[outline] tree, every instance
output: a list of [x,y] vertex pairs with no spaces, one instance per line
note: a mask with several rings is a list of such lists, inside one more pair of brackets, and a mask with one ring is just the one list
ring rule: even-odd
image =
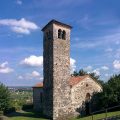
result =
[[118,75],[114,75],[107,81],[109,82],[107,82],[102,85],[103,87],[103,92],[94,94],[92,98],[92,103],[96,104],[94,105],[97,106],[97,110],[98,110],[108,107],[112,107],[118,105],[120,105],[120,74]]
[[2,84],[0,82],[0,111],[4,111],[6,109],[10,107],[10,93],[7,87],[6,87]]
[[77,71],[74,71],[72,75],[73,76],[78,76],[79,75]]
[[79,72],[75,71],[73,72],[72,76],[81,76],[89,74],[88,73],[82,69],[80,69]]
[[80,69],[78,73],[79,76],[87,75],[88,73],[82,69]]

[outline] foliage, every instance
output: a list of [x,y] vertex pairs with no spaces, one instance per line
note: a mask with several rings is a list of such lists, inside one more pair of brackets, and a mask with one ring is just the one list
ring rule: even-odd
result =
[[34,109],[33,108],[33,104],[26,104],[22,106],[22,110]]
[[6,87],[2,84],[0,82],[0,111],[4,111],[6,109],[10,107],[10,93],[7,87]]
[[16,111],[15,107],[11,107],[7,109],[5,109],[4,114],[4,115],[12,113]]
[[11,91],[11,92],[12,106],[16,108],[16,110],[21,110],[23,105],[25,104],[29,104],[32,103],[32,91],[30,90],[24,90],[18,89],[20,90]]
[[107,107],[112,107],[118,105],[120,105],[120,73],[119,75],[115,75],[111,77],[108,81],[109,82],[104,83],[103,86],[103,92],[94,94],[92,99],[92,103],[95,104],[93,105],[98,107],[96,109],[98,110],[103,109]]

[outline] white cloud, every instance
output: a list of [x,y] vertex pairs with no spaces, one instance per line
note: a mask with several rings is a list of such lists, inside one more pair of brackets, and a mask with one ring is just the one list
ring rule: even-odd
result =
[[21,76],[18,76],[18,79],[21,79],[19,80],[23,79],[23,76],[19,75]]
[[34,23],[25,19],[26,18],[21,18],[20,20],[12,19],[0,19],[0,25],[2,25],[10,27],[12,31],[17,33],[24,34],[30,34],[32,30],[37,30],[38,28],[38,26]]
[[114,68],[116,69],[120,69],[120,61],[118,60],[114,60],[113,65]]
[[93,69],[93,73],[94,73],[99,76],[100,74],[100,73],[99,69],[95,69],[94,71]]
[[5,74],[10,73],[14,71],[13,69],[7,66],[8,64],[7,60],[6,62],[5,62],[1,64],[0,65],[0,73],[1,73]]
[[108,48],[104,51],[108,52],[112,52],[114,50],[112,48]]
[[92,69],[92,66],[88,65],[90,66],[85,67],[84,70],[89,71],[93,70]]
[[75,71],[76,67],[76,60],[72,58],[70,58],[70,65],[71,73]]
[[[113,34],[109,34],[105,33],[107,34],[103,36],[94,37],[90,39],[85,39],[87,38],[82,39],[80,43],[80,40],[79,42],[75,42],[73,45],[73,47],[82,48],[86,48],[84,49],[88,48],[86,49],[95,48],[97,47],[97,48],[101,46],[101,47],[105,47],[109,45],[113,45],[112,46],[117,44],[115,43],[120,43],[120,38],[119,40],[120,36],[120,28],[119,31],[115,31]],[[112,48],[111,50],[109,49],[107,50],[112,52]]]
[[18,5],[22,5],[22,1],[21,0],[17,0],[16,2]]
[[105,52],[107,52],[107,56],[113,58],[114,57],[116,59],[120,59],[120,48],[119,48],[116,46],[114,46],[114,49],[110,48],[106,49]]
[[109,77],[110,75],[106,73],[105,76],[105,77]]
[[115,53],[115,57],[118,58],[120,58],[120,49],[117,49]]
[[33,71],[32,74],[33,77],[39,77],[40,75],[40,73],[36,71]]
[[109,70],[110,69],[106,66],[102,66],[101,69],[107,71],[105,70]]
[[12,30],[13,31],[17,33],[30,34],[30,30],[20,27],[13,27],[11,28]]
[[26,58],[20,62],[20,64],[32,67],[39,67],[43,65],[43,56],[39,56],[31,55],[30,57]]
[[7,64],[8,66],[8,62],[6,61],[0,65],[1,68],[5,68],[6,66]]
[[21,80],[25,79],[23,80],[35,80],[33,79],[38,80],[43,80],[43,77],[41,76],[39,72],[35,71],[32,71],[34,72],[23,74],[25,75],[19,75],[17,79]]
[[5,73],[5,74],[13,72],[13,69],[12,69],[8,67],[6,68],[4,68],[0,69],[0,73]]

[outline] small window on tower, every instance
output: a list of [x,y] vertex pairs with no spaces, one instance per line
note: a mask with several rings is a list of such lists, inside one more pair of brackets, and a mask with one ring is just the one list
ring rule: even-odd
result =
[[62,30],[60,28],[58,31],[58,38],[60,38],[61,40],[62,36]]
[[62,39],[64,39],[65,41],[66,37],[66,33],[63,29],[62,35]]

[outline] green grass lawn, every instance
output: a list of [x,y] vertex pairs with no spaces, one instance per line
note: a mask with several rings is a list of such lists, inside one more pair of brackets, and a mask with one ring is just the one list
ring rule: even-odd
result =
[[[106,114],[104,113],[100,114],[93,115],[93,120],[97,120],[100,119],[105,118]],[[120,111],[115,111],[117,112],[111,112],[107,113],[107,117],[116,116],[120,115]],[[89,117],[85,117],[76,119],[71,119],[74,120],[92,120],[92,116],[87,116]]]
[[[5,120],[49,120],[42,117],[38,114],[33,112],[29,112],[22,111],[18,112],[17,112],[7,115],[7,119]],[[105,113],[101,113],[103,114],[97,114],[93,116],[93,120],[97,120],[103,118],[105,118],[106,114],[105,116]],[[107,113],[107,117],[120,115],[120,111],[115,111],[117,112],[111,112]],[[71,119],[74,120],[92,120],[92,116],[87,116],[89,117],[77,118]]]

